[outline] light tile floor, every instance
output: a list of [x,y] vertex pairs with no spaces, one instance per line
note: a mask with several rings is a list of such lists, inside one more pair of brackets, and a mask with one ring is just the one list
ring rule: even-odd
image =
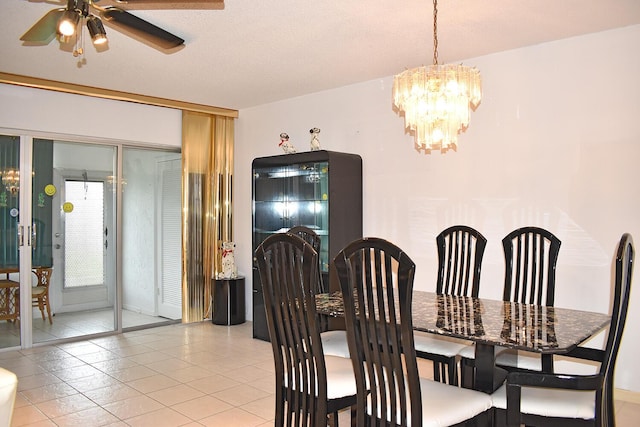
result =
[[[181,426],[272,426],[274,410],[274,374],[270,343],[252,339],[251,322],[229,327],[203,322],[187,325],[177,324],[82,341],[0,353],[0,366],[15,372],[19,378],[18,393],[12,426],[145,426],[158,427]],[[618,427],[635,426],[640,418],[640,405],[619,401],[616,405]],[[340,425],[348,425],[348,413],[341,414]],[[430,366],[421,363],[421,371],[428,374]]]
[[[113,309],[92,310],[54,314],[52,324],[46,319],[42,319],[36,307],[32,321],[33,333],[33,342],[38,343],[60,339],[82,337],[80,336],[114,331],[114,313]],[[146,315],[127,310],[122,310],[122,328],[128,328],[161,323],[170,323],[171,321],[165,318]],[[9,322],[1,321],[0,326],[0,349],[11,347],[20,346],[20,322]]]

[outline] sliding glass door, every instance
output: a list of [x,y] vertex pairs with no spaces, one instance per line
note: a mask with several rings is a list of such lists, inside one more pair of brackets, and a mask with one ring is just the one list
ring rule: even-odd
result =
[[181,201],[181,153],[158,150],[130,148],[119,145],[0,135],[0,349],[81,337],[175,321],[181,318],[181,235],[180,231]]
[[21,338],[19,318],[20,307],[19,298],[19,271],[20,265],[19,252],[20,176],[20,139],[16,136],[0,135],[0,259],[0,348],[14,347],[21,345]]
[[[49,307],[54,315],[51,320],[38,306],[33,309],[33,343],[114,331],[116,327],[115,317],[116,295],[116,194],[109,190],[110,181],[117,173],[117,146],[108,145],[33,139],[34,180],[32,209],[34,220],[44,224],[38,227],[38,246],[42,246],[50,260],[33,259],[33,269],[52,267],[49,288]],[[35,178],[44,175],[42,181]]]
[[124,147],[123,153],[122,214],[122,327],[129,328],[181,319],[182,315],[181,306],[181,159],[181,153]]
[[0,190],[0,272],[0,348],[21,346],[115,330],[116,272],[116,254],[114,240],[116,200],[112,192],[105,191],[107,177],[116,174],[117,152],[116,146],[68,142],[22,136],[1,135],[0,140],[0,172],[2,183]]

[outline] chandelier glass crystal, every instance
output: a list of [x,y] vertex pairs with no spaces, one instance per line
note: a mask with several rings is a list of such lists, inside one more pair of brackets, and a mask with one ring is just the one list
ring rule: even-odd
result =
[[20,185],[20,175],[18,170],[10,168],[0,171],[0,175],[2,175],[2,183],[5,187],[7,191],[13,195],[15,195],[18,193]]
[[475,110],[481,100],[481,79],[479,71],[475,68],[455,64],[439,65],[437,58],[437,0],[434,0],[434,64],[406,70],[394,77],[393,92],[393,101],[396,108],[405,114],[405,128],[414,133],[416,150],[428,153],[435,149],[445,152],[449,149],[457,150],[458,134],[468,128],[471,110]]

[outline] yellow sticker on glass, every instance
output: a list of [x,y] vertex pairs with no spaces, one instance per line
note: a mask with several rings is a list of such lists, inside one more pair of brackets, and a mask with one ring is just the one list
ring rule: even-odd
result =
[[73,203],[69,202],[65,202],[62,207],[64,212],[67,213],[69,213],[73,211],[74,207]]
[[51,184],[49,184],[45,186],[44,191],[46,195],[51,196],[55,195],[56,191],[57,191],[55,185]]

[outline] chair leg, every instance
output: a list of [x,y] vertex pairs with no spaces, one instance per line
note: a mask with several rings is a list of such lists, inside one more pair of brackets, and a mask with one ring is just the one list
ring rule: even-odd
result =
[[49,321],[52,326],[52,320],[51,310],[48,294],[46,295],[45,304]]
[[45,318],[45,311],[43,298],[42,296],[38,298],[38,305],[39,309],[41,312],[42,319],[44,322]]
[[15,297],[14,302],[15,300],[15,305],[14,309],[19,316],[20,312],[20,294],[18,289],[15,293]]
[[357,407],[356,405],[352,405],[350,409],[351,423],[351,427],[356,427],[357,425]]
[[465,388],[472,389],[474,388],[474,360],[463,358],[460,363],[461,377],[461,386]]
[[331,427],[337,427],[338,425],[338,413],[337,411],[329,414],[328,415],[328,426]]
[[448,384],[456,386],[458,385],[457,364],[456,358],[451,358],[448,363]]
[[441,367],[440,366],[440,362],[434,361],[433,362],[433,376],[434,381],[438,381],[439,382],[441,381],[440,372]]

